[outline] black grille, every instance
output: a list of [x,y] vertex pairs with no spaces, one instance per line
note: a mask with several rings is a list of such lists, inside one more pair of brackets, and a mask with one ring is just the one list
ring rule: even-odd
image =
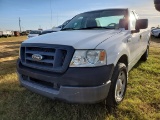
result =
[[60,85],[56,83],[52,82],[45,81],[33,78],[25,75],[21,75],[23,79],[23,80],[33,82],[40,85],[50,88],[58,90],[60,87]]
[[46,52],[55,52],[55,49],[51,48],[45,48],[33,47],[29,47],[28,50],[33,51]]
[[[40,44],[24,44],[24,42],[21,46],[21,61],[23,65],[33,68],[55,72],[61,72],[61,73],[65,71],[68,67],[74,52],[74,51],[73,47],[67,46],[56,45]],[[37,60],[32,57],[34,55],[39,55],[43,58],[39,60]]]
[[53,66],[53,64],[52,63],[40,62],[30,60],[26,60],[27,64],[29,64],[39,67],[48,67],[52,68]]

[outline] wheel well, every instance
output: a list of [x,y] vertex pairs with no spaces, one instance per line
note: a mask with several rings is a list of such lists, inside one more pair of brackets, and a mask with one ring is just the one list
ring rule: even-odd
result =
[[123,63],[127,66],[125,67],[128,67],[128,59],[127,55],[123,55],[123,57],[122,55],[118,61],[119,63]]

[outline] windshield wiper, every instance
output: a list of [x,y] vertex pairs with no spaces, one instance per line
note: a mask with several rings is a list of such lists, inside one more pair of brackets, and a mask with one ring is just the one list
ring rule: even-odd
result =
[[68,30],[77,30],[73,28],[63,28],[65,29],[61,29],[61,31]]

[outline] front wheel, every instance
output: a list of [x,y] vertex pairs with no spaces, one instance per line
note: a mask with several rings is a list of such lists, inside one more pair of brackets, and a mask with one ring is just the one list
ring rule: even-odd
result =
[[107,107],[111,107],[113,108],[120,104],[123,100],[126,92],[127,84],[128,74],[126,65],[123,63],[118,63],[114,70],[113,75],[111,80],[111,84],[109,93],[106,99],[106,105]]

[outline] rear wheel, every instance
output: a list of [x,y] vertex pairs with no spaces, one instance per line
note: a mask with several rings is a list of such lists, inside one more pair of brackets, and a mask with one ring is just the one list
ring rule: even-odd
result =
[[111,84],[109,93],[106,99],[106,106],[109,108],[114,108],[122,102],[124,98],[126,91],[127,86],[127,82],[128,74],[126,65],[123,63],[118,63],[114,70],[113,75],[111,80]]
[[160,39],[160,32],[158,36]]
[[147,48],[144,54],[142,55],[141,60],[143,61],[147,61],[148,60],[149,52],[149,46],[147,46]]

